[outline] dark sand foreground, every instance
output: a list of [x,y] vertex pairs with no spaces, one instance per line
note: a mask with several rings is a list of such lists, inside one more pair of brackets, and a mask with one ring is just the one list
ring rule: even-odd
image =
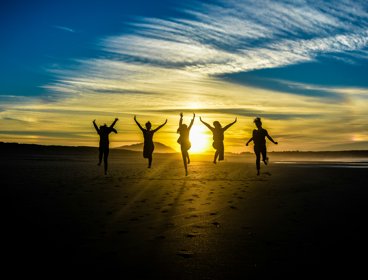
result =
[[111,152],[109,175],[104,177],[102,167],[97,166],[97,149],[95,153],[35,153],[3,154],[0,167],[2,182],[2,201],[5,205],[2,229],[4,234],[2,250],[4,273],[10,273],[11,277],[23,276],[53,279],[60,276],[71,277],[83,277],[98,276],[108,280],[113,275],[120,279],[244,279],[256,276],[286,276],[300,279],[307,275],[314,277],[348,275],[352,278],[362,272],[366,273],[367,261],[367,233],[366,229],[368,170],[364,165],[347,168],[329,163],[323,166],[310,164],[278,164],[273,162],[267,167],[262,166],[262,176],[256,176],[253,156],[226,157],[224,162],[215,165],[211,163],[211,157],[193,157],[189,169],[189,176],[185,177],[180,155],[154,155],[153,169],[146,169],[146,162],[139,153]]

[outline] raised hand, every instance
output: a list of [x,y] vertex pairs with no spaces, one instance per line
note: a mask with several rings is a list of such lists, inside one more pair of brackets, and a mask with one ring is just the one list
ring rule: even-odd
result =
[[183,113],[181,111],[180,116],[182,119],[183,117]]

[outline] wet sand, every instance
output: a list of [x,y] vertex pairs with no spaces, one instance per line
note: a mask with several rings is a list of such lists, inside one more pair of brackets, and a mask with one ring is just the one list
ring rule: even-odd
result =
[[367,198],[368,168],[337,168],[333,166],[271,162],[266,168],[263,164],[260,176],[256,176],[254,155],[228,156],[216,166],[211,162],[212,156],[205,157],[193,156],[189,169],[189,176],[185,177],[180,155],[155,154],[152,169],[148,169],[140,153],[127,153],[111,151],[109,176],[104,176],[102,167],[97,166],[97,154],[20,154],[3,156],[0,167],[5,208],[2,228],[5,233],[3,252],[5,259],[3,266],[13,276],[33,276],[51,278],[62,276],[99,276],[104,277],[115,276],[131,279],[235,279],[258,276],[288,276],[296,278],[307,275],[314,276],[335,276],[346,272],[351,278],[365,270]]

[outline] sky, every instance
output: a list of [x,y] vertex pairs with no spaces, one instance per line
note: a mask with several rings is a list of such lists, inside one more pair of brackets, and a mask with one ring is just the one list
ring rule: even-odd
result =
[[211,151],[212,134],[199,120],[199,116],[208,123],[218,120],[224,126],[237,118],[237,123],[225,132],[225,152],[249,152],[253,148],[244,144],[252,135],[254,117],[261,117],[264,127],[279,145],[268,142],[268,151],[368,150],[368,2],[347,0],[337,1],[283,1],[258,0],[176,1],[172,0],[98,1],[4,1],[0,2],[0,141],[52,145],[85,146],[98,146],[98,137],[91,122],[95,119],[98,125],[109,124],[118,116],[119,122],[115,125],[119,133],[110,136],[110,146],[115,147],[142,142],[143,136],[133,120],[134,114],[142,125],[150,120],[154,128],[168,119],[168,123],[154,136],[154,140],[170,146],[179,152],[177,129],[180,111],[184,113],[184,123],[189,123],[194,111],[197,116],[191,133],[192,153]]

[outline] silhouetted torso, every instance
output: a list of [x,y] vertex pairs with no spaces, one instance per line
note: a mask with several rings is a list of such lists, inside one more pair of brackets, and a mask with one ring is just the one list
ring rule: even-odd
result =
[[266,144],[266,138],[268,134],[267,130],[260,128],[259,130],[255,129],[254,131],[253,129],[253,137],[254,145],[257,146],[265,146]]
[[100,146],[103,147],[108,147],[109,145],[109,137],[108,137],[111,132],[116,131],[114,128],[108,127],[100,127],[100,129],[98,133],[100,136]]
[[191,128],[181,128],[178,130],[180,134],[179,140],[178,138],[178,143],[180,144],[182,148],[186,149],[190,147],[191,145],[189,137],[190,129]]
[[143,130],[144,142],[145,145],[153,145],[153,139],[154,131],[150,130]]
[[224,139],[224,132],[223,128],[215,128],[212,130],[213,134],[213,138],[214,142],[222,142]]
[[154,131],[150,130],[143,129],[142,132],[143,132],[144,140],[144,144],[143,155],[146,159],[147,158],[151,156],[154,149],[153,139]]

